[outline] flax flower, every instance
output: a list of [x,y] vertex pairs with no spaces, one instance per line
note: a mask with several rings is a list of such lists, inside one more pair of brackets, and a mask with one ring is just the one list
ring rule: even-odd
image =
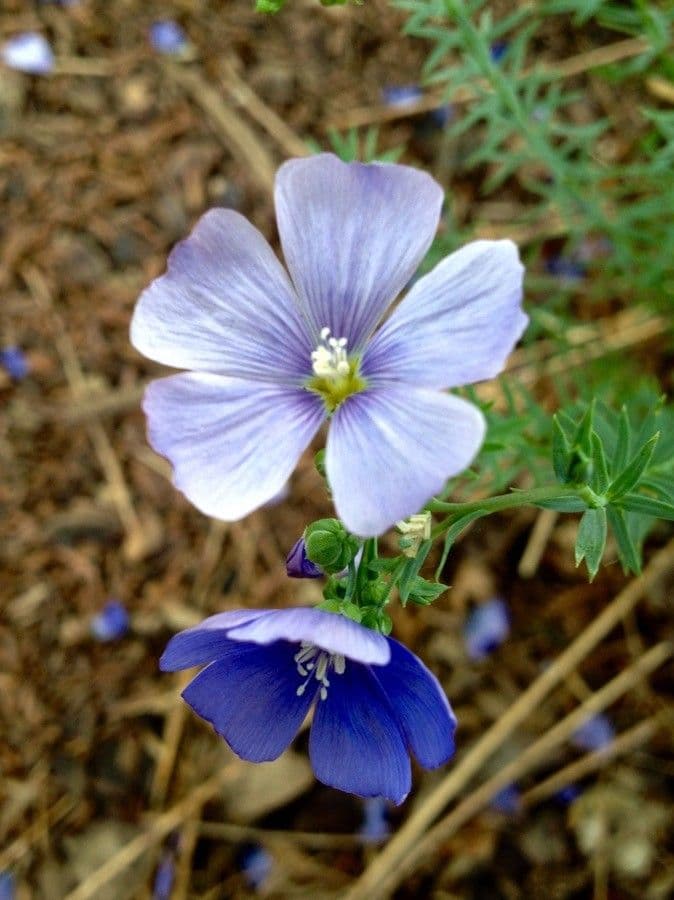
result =
[[191,371],[151,383],[144,401],[151,445],[172,463],[175,484],[202,512],[226,520],[237,520],[268,501],[283,485],[321,425],[327,420],[326,470],[338,515],[350,531],[361,536],[377,535],[418,510],[453,476],[470,465],[485,436],[483,416],[473,405],[444,391],[497,375],[527,322],[521,309],[522,267],[511,241],[475,241],[449,256],[416,282],[382,325],[383,316],[410,280],[434,238],[443,199],[441,187],[427,174],[401,165],[345,163],[327,154],[286,162],[276,175],[275,206],[288,275],[260,233],[234,210],[210,210],[169,257],[168,270],[140,296],[131,327],[132,344],[145,355],[164,364]]

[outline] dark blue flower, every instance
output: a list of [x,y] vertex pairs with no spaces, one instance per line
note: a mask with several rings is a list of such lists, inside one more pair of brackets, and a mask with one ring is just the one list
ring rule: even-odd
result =
[[318,578],[324,575],[323,570],[309,559],[306,552],[306,545],[303,537],[301,537],[293,546],[286,558],[286,572],[289,577],[298,578]]
[[568,806],[574,802],[582,793],[582,789],[576,784],[572,783],[560,789],[554,796],[557,801],[563,806]]
[[474,608],[470,614],[464,626],[464,639],[468,656],[474,660],[481,660],[499,647],[508,636],[510,628],[508,611],[505,602],[501,599],[495,598]]
[[435,676],[403,645],[341,616],[316,609],[299,608],[279,610],[241,610],[218,614],[172,638],[159,664],[167,672],[210,663],[183,691],[183,697],[196,713],[208,720],[239,757],[256,763],[275,759],[289,746],[312,705],[316,704],[308,745],[315,776],[327,785],[362,796],[385,796],[397,804],[403,802],[411,787],[410,751],[427,769],[440,766],[453,755],[456,719]]
[[172,20],[161,20],[155,22],[151,25],[149,35],[151,45],[157,52],[170,55],[180,54],[187,47],[187,39],[184,31],[178,23]]
[[129,616],[127,610],[121,602],[116,600],[109,600],[98,615],[92,619],[90,629],[94,637],[103,642],[109,642],[118,640],[125,636],[129,627]]
[[571,742],[580,749],[592,752],[604,749],[615,739],[615,731],[611,722],[604,714],[598,714],[588,718],[573,734],[571,738]]
[[29,371],[29,365],[25,355],[19,347],[11,345],[0,349],[0,364],[13,380],[18,381],[26,377]]
[[173,890],[175,878],[175,859],[174,855],[171,851],[167,851],[162,856],[156,870],[153,887],[153,900],[170,900]]
[[490,57],[493,62],[498,63],[504,58],[508,50],[509,46],[508,42],[504,41],[495,41],[490,47]]

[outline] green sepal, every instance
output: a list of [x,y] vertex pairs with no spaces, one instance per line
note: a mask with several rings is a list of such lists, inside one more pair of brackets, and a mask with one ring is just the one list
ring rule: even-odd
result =
[[304,535],[307,557],[329,574],[336,574],[349,566],[353,561],[358,551],[360,544],[359,540],[347,532],[340,520],[327,518],[318,520],[310,524],[305,530]]
[[314,459],[314,463],[315,467],[320,475],[325,479],[327,478],[325,462],[326,451],[323,447],[315,454]]
[[608,491],[609,500],[615,500],[630,492],[639,482],[643,473],[647,468],[652,458],[660,433],[658,432],[647,441],[612,483]]
[[585,559],[591,582],[593,580],[599,568],[605,547],[607,535],[607,517],[605,508],[587,509],[580,521],[575,548],[575,561],[577,566]]
[[622,497],[617,505],[619,508],[643,515],[647,515],[666,520],[674,521],[674,504],[646,496],[641,494],[632,493]]
[[382,608],[368,608],[363,610],[361,624],[367,627],[377,631],[385,635],[390,635],[393,625],[391,618]]
[[413,581],[408,596],[408,601],[421,606],[427,606],[433,603],[443,593],[448,590],[448,586],[437,582],[429,581],[420,576],[416,576]]
[[346,617],[358,623],[362,622],[363,612],[360,607],[353,603],[348,602],[341,607],[341,613]]

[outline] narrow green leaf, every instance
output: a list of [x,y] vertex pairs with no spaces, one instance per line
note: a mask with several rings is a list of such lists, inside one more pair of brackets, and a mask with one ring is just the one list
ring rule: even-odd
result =
[[443,551],[435,573],[436,580],[440,578],[443,569],[452,546],[463,530],[473,521],[479,518],[484,514],[483,511],[473,511],[463,516],[451,525],[445,535]]
[[623,510],[615,507],[608,507],[607,511],[608,521],[616,540],[619,555],[623,569],[626,573],[630,571],[638,575],[641,571],[641,562],[639,550],[632,538],[629,531],[627,517]]
[[607,517],[605,508],[587,509],[580,521],[575,549],[575,559],[577,567],[584,558],[591,580],[593,580],[599,568],[607,537]]
[[648,515],[665,520],[674,521],[674,504],[659,500],[639,494],[633,493],[623,496],[620,500],[618,506],[626,510],[644,515]]
[[592,442],[593,426],[595,410],[595,403],[594,399],[589,406],[578,427],[574,444],[582,450],[586,457],[592,458]]
[[642,475],[651,461],[659,436],[659,431],[647,441],[611,485],[608,493],[609,499],[615,499],[621,497],[631,491],[639,482]]
[[568,471],[570,452],[570,445],[559,419],[557,415],[553,415],[552,440],[552,461],[555,474],[557,478],[560,482],[565,483],[568,479]]
[[401,604],[406,605],[413,582],[417,576],[427,557],[433,545],[432,540],[422,542],[420,546],[416,557],[408,559],[403,567],[397,583]]
[[449,588],[445,585],[438,582],[428,581],[420,576],[416,576],[413,581],[408,596],[408,600],[418,605],[426,606],[431,604],[443,593]]
[[584,512],[587,509],[587,505],[581,498],[569,497],[555,500],[545,501],[535,504],[537,507],[554,510],[559,512],[568,513]]
[[610,481],[603,444],[597,432],[592,431],[590,438],[592,449],[593,470],[592,473],[592,488],[599,494],[604,494],[609,486]]
[[626,466],[629,459],[630,445],[630,422],[626,406],[623,405],[619,418],[616,445],[612,461],[614,472],[621,473]]

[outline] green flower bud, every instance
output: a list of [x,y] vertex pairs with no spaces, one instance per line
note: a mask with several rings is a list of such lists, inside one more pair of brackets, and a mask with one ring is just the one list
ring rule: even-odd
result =
[[340,521],[333,519],[321,519],[309,525],[305,531],[304,536],[307,557],[326,572],[330,574],[335,574],[345,569],[354,559],[358,551],[359,545],[358,539],[349,534]]

